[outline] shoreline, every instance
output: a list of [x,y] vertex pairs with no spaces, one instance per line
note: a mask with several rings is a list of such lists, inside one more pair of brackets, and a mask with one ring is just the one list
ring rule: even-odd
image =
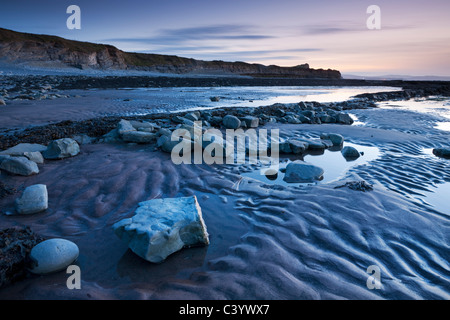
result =
[[[336,103],[306,103],[306,109],[300,104],[280,104],[256,108],[224,108],[206,111],[213,117],[253,115],[262,119],[259,129],[279,128],[283,138],[317,138],[324,132],[342,134],[346,141],[379,148],[380,156],[369,163],[351,168],[336,182],[303,187],[270,185],[242,175],[259,167],[248,165],[174,165],[169,154],[156,149],[153,144],[115,143],[101,142],[81,145],[81,153],[75,157],[57,161],[46,161],[38,175],[23,178],[0,173],[11,190],[0,202],[6,208],[11,207],[16,196],[26,186],[40,183],[49,186],[49,210],[32,216],[0,215],[0,221],[4,227],[29,226],[35,232],[46,237],[62,237],[77,243],[80,249],[78,264],[82,271],[82,290],[72,291],[66,289],[67,275],[63,272],[42,277],[30,276],[21,281],[0,289],[0,299],[165,299],[449,299],[448,280],[446,276],[450,223],[448,213],[438,211],[420,201],[419,193],[450,182],[450,176],[446,170],[449,162],[422,151],[447,142],[449,136],[427,128],[430,116],[376,108],[375,103],[383,99],[403,99],[412,94],[420,96],[429,92],[422,88],[414,91],[387,92]],[[129,217],[139,202],[151,199],[197,195],[212,242],[209,247],[186,249],[174,254],[161,265],[150,264],[136,257],[113,233],[111,227],[118,220]],[[172,130],[189,111],[141,116],[100,117],[81,121],[64,121],[54,124],[17,130],[1,129],[3,147],[23,142],[47,143],[51,140],[82,134],[98,138],[114,129],[121,119],[148,121]],[[355,112],[376,123],[379,118],[384,119],[381,126],[362,127],[336,123],[287,123],[271,122],[263,116],[281,118],[281,114],[310,109],[342,113]],[[378,265],[382,274],[382,290],[370,290],[366,287],[367,267]],[[343,188],[344,182],[365,181],[374,185],[373,191],[364,192]],[[416,123],[414,133],[407,130],[407,123]],[[298,157],[284,154],[282,161]],[[402,126],[400,131],[394,130],[400,119]]]

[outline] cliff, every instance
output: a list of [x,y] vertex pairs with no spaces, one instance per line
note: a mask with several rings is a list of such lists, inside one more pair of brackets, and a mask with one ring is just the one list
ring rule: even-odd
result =
[[0,28],[0,56],[3,61],[14,63],[56,63],[81,69],[116,70],[133,70],[154,71],[164,73],[210,73],[248,75],[260,77],[324,78],[341,79],[340,71],[334,70],[312,69],[306,64],[293,67],[267,66],[259,64],[252,64],[241,62],[206,61],[167,55],[135,53],[125,52],[110,45],[92,43],[69,40],[55,36],[22,33]]

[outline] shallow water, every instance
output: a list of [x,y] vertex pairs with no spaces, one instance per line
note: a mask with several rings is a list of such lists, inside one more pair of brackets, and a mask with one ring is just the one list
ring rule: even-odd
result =
[[353,143],[345,142],[343,146],[351,146],[356,148],[360,152],[365,153],[357,159],[353,160],[346,160],[341,153],[341,148],[333,148],[325,150],[323,154],[306,154],[302,157],[292,157],[286,161],[280,160],[280,169],[286,168],[286,167],[291,161],[298,160],[302,160],[324,169],[323,179],[310,183],[288,183],[283,180],[285,174],[281,171],[279,171],[275,178],[261,174],[261,169],[259,169],[249,172],[242,173],[242,176],[256,179],[266,184],[290,186],[305,186],[330,183],[344,178],[346,174],[350,169],[358,166],[369,165],[370,161],[377,159],[380,155],[379,149],[376,147],[365,146]]

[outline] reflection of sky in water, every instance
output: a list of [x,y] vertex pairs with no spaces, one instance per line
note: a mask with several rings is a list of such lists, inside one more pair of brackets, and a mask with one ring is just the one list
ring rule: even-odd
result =
[[436,122],[435,127],[440,130],[446,131],[450,131],[450,98],[430,97],[432,98],[427,98],[413,99],[406,101],[391,101],[378,103],[378,106],[382,108],[395,108],[433,115],[442,118],[443,122]]
[[[353,161],[347,161],[342,155],[340,150],[336,151],[331,151],[328,149],[321,155],[306,154],[303,160],[314,165],[320,167],[324,170],[323,180],[312,183],[288,183],[283,180],[285,173],[279,172],[276,179],[272,180],[261,174],[259,169],[252,172],[242,173],[242,176],[253,178],[268,184],[292,186],[329,183],[330,182],[335,181],[343,177],[349,169],[353,168],[360,165],[364,165],[371,161],[377,159],[380,155],[380,150],[376,147],[369,147],[345,142],[343,146],[353,146],[360,152],[364,152],[364,155]],[[280,163],[280,168],[285,168],[290,161]]]

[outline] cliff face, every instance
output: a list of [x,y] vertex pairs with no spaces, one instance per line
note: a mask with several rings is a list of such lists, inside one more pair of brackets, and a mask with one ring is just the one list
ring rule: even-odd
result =
[[122,51],[110,45],[99,44],[69,40],[54,36],[21,33],[0,28],[0,58],[9,62],[42,63],[61,63],[65,65],[83,69],[88,68],[103,70],[136,70],[155,71],[165,73],[224,73],[265,77],[327,78],[340,79],[341,75],[339,71],[333,70],[312,69],[306,64],[294,67],[265,66],[260,64],[252,64],[241,62],[205,61],[166,55],[131,53]]

